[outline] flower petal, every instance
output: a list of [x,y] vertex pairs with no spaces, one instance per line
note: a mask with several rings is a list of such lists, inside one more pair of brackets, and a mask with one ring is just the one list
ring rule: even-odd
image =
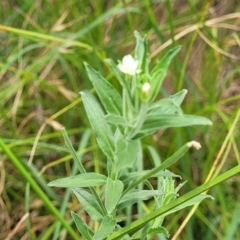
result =
[[118,67],[122,72],[126,74],[133,75],[137,73],[138,61],[134,59],[131,55],[127,55],[123,57],[122,62],[122,63],[118,65]]

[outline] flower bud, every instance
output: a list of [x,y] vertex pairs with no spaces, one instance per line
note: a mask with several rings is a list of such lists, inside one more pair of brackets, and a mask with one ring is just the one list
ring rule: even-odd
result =
[[141,97],[142,101],[146,102],[148,101],[150,96],[151,86],[148,82],[146,82],[142,85],[141,92]]

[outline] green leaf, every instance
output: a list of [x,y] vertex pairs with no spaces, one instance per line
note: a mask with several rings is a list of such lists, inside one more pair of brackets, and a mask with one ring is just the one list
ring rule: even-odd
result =
[[165,194],[165,193],[159,190],[136,190],[129,192],[122,197],[117,207],[118,211],[119,210],[135,203],[139,201],[147,200],[155,196],[159,196]]
[[158,234],[163,234],[168,238],[170,236],[169,233],[166,228],[162,227],[163,226],[159,226],[155,228],[153,228],[153,227],[149,229],[148,233],[148,237],[149,239],[153,237]]
[[67,188],[68,187],[73,187],[71,188],[78,187],[87,187],[98,186],[102,185],[106,183],[107,177],[104,175],[97,173],[91,172],[93,173],[84,173],[74,176],[63,178],[52,181],[49,184],[48,182],[48,186],[61,187]]
[[115,155],[116,167],[117,171],[119,171],[125,168],[131,168],[135,162],[137,157],[137,154],[139,150],[138,142],[136,141],[127,141],[121,138],[118,138],[116,144],[116,150]]
[[[124,184],[124,185],[128,184],[133,181],[134,181],[139,178],[145,175],[151,171],[149,170],[142,170],[144,171],[132,172],[128,173],[125,175],[121,175],[120,179]],[[181,179],[181,176],[179,175],[177,175],[167,170],[163,170],[165,171],[161,171],[152,176],[153,177],[173,177]]]
[[176,105],[173,100],[169,98],[165,98],[151,104],[150,109],[149,107],[150,113],[148,114],[156,114],[160,115],[165,114],[173,114],[175,113],[182,114],[182,111],[180,107]]
[[116,224],[116,220],[115,220],[108,216],[105,216],[101,223],[99,228],[96,232],[93,239],[96,240],[102,240],[104,239],[112,233],[114,229]]
[[115,181],[110,178],[107,179],[106,190],[106,198],[105,203],[106,209],[108,213],[109,214],[110,214],[115,210],[116,206],[118,203],[121,197],[121,196],[124,186],[121,180],[115,180]]
[[170,96],[169,98],[176,104],[174,105],[180,106],[184,99],[188,91],[185,89],[183,89],[183,90],[175,94]]
[[[189,200],[183,203],[172,209],[171,209],[162,215],[154,219],[154,223],[152,225],[153,228],[158,228],[160,226],[159,223],[161,224],[163,221],[164,217],[171,214],[181,210],[185,208],[201,202],[202,201],[207,198],[213,199],[213,197],[209,195],[203,194],[199,194],[201,195],[196,196]],[[164,206],[171,202],[174,202],[174,200],[170,201],[164,201]],[[177,192],[176,190],[175,192]]]
[[86,224],[76,213],[72,212],[71,211],[71,215],[79,231],[86,240],[92,240],[93,238],[94,233],[93,232]]
[[150,170],[140,177],[135,181],[129,185],[127,189],[124,190],[123,195],[129,192],[130,192],[130,190],[137,186],[139,184],[143,182],[156,174],[161,171],[169,167],[176,162],[188,151],[190,147],[193,147],[192,142],[190,142],[185,144],[180,148],[171,156],[168,158],[161,164]]
[[148,145],[144,145],[144,150],[145,148],[147,149],[152,160],[152,164],[154,167],[159,165],[159,163],[160,165],[162,161],[156,148],[152,146],[147,144]]
[[81,188],[73,188],[72,190],[81,204],[85,211],[90,215],[92,219],[98,222],[101,222],[103,218],[101,207],[95,197],[87,191]]
[[151,104],[149,108],[150,113],[152,114],[157,113],[162,115],[163,114],[173,114],[175,113],[182,114],[182,110],[181,110],[180,106],[187,93],[187,90],[183,89],[183,90],[175,94],[170,96],[167,98],[165,98]]
[[82,92],[81,91],[82,100],[91,125],[95,133],[98,144],[101,149],[106,156],[111,160],[113,159],[113,145],[112,147],[113,139],[113,134],[106,121],[102,110],[96,100],[89,94]]
[[107,112],[110,113],[122,116],[122,99],[120,95],[116,89],[98,72],[96,71],[86,63],[84,63],[89,77],[100,99],[102,104]]
[[131,110],[132,107],[132,103],[133,105],[131,95],[129,87],[129,85],[126,81],[125,75],[121,72],[117,65],[110,59],[107,59],[105,60],[111,68],[113,72],[117,78],[121,85],[123,89],[123,95],[126,97],[128,106]]
[[208,119],[204,117],[191,115],[179,115],[173,114],[165,115],[153,114],[149,114],[146,118],[146,120],[143,125],[143,126],[139,132],[134,138],[137,139],[152,134],[158,130],[163,128],[176,127],[184,127],[194,125],[212,125],[212,122]]
[[172,209],[193,198],[203,192],[217,185],[226,180],[239,173],[240,171],[240,165],[238,165],[216,177],[212,179],[204,184],[200,186],[180,197],[168,204],[150,213],[139,219],[128,225],[123,228],[120,229],[109,236],[108,236],[107,240],[119,239],[126,234],[132,234],[145,226],[149,222],[157,217],[162,216],[167,212]]
[[174,56],[180,51],[181,47],[179,46],[178,46],[174,48],[168,51],[168,52],[156,65],[152,70],[150,76],[151,74],[151,87],[152,91],[150,99],[150,102],[154,100],[159,92],[160,89],[163,81],[165,77],[169,66]]
[[148,44],[146,36],[145,36],[142,38],[140,34],[136,31],[134,31],[134,33],[136,40],[135,55],[135,59],[139,61],[139,65],[138,69],[140,69],[144,72],[142,73],[148,74]]
[[115,126],[130,127],[131,127],[131,124],[126,121],[126,119],[121,116],[113,114],[109,114],[105,116],[106,121],[110,124]]
[[124,75],[113,61],[112,59],[105,59],[105,60],[111,68],[114,74],[118,80],[120,84],[121,84],[124,89],[128,89],[127,84],[126,86],[126,82],[124,76]]
[[[66,130],[64,129],[66,128],[62,128],[61,131],[66,145],[73,158],[74,161],[78,168],[80,173],[85,173],[86,171],[82,163],[71,142],[69,138]],[[82,137],[81,143],[83,141],[85,146],[86,146],[91,133],[91,131],[89,130],[85,132],[85,133]],[[85,148],[84,146],[83,148]]]
[[202,201],[207,198],[214,199],[211,195],[203,194],[199,194],[201,195],[196,196],[189,200],[181,204],[174,208],[173,208],[162,215],[164,217],[168,215],[178,211],[185,208],[196,204],[201,202]]

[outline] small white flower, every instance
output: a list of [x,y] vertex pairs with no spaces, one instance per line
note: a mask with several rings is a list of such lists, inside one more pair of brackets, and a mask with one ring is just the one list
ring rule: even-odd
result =
[[137,66],[138,68],[138,61],[134,59],[131,55],[127,55],[123,57],[122,62],[123,63],[118,64],[118,67],[123,73],[131,75],[136,75],[134,74],[138,73]]

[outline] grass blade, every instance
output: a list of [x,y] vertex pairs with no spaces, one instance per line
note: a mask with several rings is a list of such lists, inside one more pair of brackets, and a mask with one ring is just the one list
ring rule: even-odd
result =
[[78,240],[79,238],[75,232],[72,228],[60,213],[53,204],[48,197],[42,190],[37,183],[32,177],[29,173],[27,169],[25,168],[21,162],[8,147],[0,137],[0,146],[5,153],[9,158],[25,179],[31,186],[32,188],[41,199],[49,210],[62,224],[63,225],[74,240]]
[[117,239],[122,236],[126,234],[132,233],[136,231],[143,227],[150,221],[156,218],[157,217],[162,215],[171,209],[172,209],[200,194],[210,188],[232,177],[240,172],[240,165],[237,166],[224,173],[204,184],[198,187],[186,194],[177,199],[173,202],[169,204],[166,205],[160,209],[157,210],[149,214],[127,226],[114,233],[107,238],[107,240],[110,240]]

